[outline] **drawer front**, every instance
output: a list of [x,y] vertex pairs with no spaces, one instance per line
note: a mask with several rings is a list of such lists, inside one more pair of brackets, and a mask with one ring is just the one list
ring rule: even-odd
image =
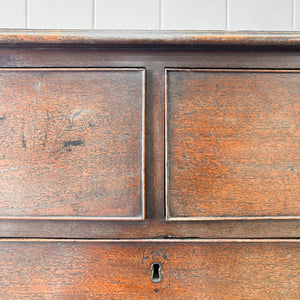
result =
[[[137,242],[49,241],[15,241],[11,240],[0,242],[0,265],[1,277],[0,281],[1,297],[5,299],[186,299],[300,299],[300,243],[293,241],[223,241],[217,240],[213,241],[165,242]],[[160,264],[161,268],[152,272],[153,264]]]
[[171,69],[167,71],[166,88],[166,150],[167,160],[166,171],[167,217],[174,220],[185,219],[205,219],[288,218],[299,218],[300,214],[300,107],[300,71],[276,70],[189,70]]
[[0,193],[1,204],[0,218],[36,218],[131,219],[144,219],[144,107],[145,71],[141,69],[2,69],[0,73],[0,88],[1,92],[0,105]]

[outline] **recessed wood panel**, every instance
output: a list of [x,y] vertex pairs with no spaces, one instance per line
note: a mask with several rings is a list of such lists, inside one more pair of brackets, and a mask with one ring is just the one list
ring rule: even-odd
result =
[[[300,243],[294,240],[287,241],[229,240],[187,241],[166,242],[140,241],[135,242],[83,241],[59,241],[12,240],[0,242],[0,266],[1,278],[0,282],[1,296],[6,299],[145,299],[300,299],[300,280],[299,276],[300,262]],[[156,283],[151,281],[151,265],[156,262],[161,264],[161,281]]]
[[76,218],[103,219],[144,218],[144,83],[145,70],[139,69],[2,69],[0,73],[1,98],[0,105],[0,218]]
[[300,77],[299,71],[277,70],[174,70],[167,70],[166,89],[166,153],[167,157],[166,170],[167,218],[181,220],[179,219],[276,218],[299,218],[300,214]]

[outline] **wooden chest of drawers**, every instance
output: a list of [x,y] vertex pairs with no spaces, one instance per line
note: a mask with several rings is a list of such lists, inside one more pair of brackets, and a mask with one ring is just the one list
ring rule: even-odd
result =
[[300,35],[295,33],[145,32],[5,31],[0,32],[0,202],[0,294],[3,299],[300,299],[300,149]]

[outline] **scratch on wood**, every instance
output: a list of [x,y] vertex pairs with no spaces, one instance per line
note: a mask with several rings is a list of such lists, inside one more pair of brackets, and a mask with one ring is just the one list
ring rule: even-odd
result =
[[[35,139],[36,129],[37,113],[37,109],[35,106],[34,115],[34,122],[33,127],[34,125],[33,140],[33,149],[35,145]],[[36,96],[35,105],[37,106],[38,103],[39,93],[41,83],[39,80],[37,85],[36,92]]]
[[23,131],[22,133],[22,137],[21,135],[22,141],[22,146],[26,149],[27,144],[26,146],[26,141]]
[[38,103],[39,91],[41,83],[40,80],[37,85],[36,94],[36,105]]
[[0,170],[1,173],[10,171],[15,170],[17,170],[21,167],[13,167],[9,168]]

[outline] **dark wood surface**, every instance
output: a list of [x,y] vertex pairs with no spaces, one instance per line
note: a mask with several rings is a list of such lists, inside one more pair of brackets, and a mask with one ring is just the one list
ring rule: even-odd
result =
[[38,67],[103,67],[109,68],[132,67],[147,68],[147,73],[149,73],[150,69],[158,71],[163,80],[165,68],[232,68],[237,69],[241,68],[252,69],[300,69],[300,58],[299,51],[294,49],[288,49],[280,50],[271,47],[265,48],[244,48],[242,47],[234,49],[225,47],[203,47],[200,49],[196,49],[189,47],[173,47],[169,49],[161,48],[124,48],[117,49],[108,47],[83,49],[61,48],[49,48],[45,47],[33,49],[23,48],[19,49],[4,47],[0,47],[0,67],[6,68]]
[[117,218],[143,219],[144,213],[144,69],[1,69],[0,74],[1,99],[0,132],[0,196],[1,200],[0,217],[5,218]]
[[[245,240],[229,241],[213,240],[162,242],[156,242],[139,240],[135,242],[83,241],[62,241],[8,240],[0,242],[0,266],[1,278],[0,283],[1,295],[2,299],[289,299],[294,300],[300,298],[300,282],[299,278],[300,260],[300,241],[266,240]],[[151,281],[151,265],[158,261],[161,265],[161,281],[157,283]]]
[[[0,299],[299,299],[300,226],[299,187],[299,103],[300,33],[262,32],[148,32],[0,30],[0,170]],[[157,283],[150,281],[151,266],[154,262],[161,263],[162,281]],[[169,175],[169,202],[166,208],[166,186],[165,175]],[[172,168],[167,174],[165,153]],[[183,151],[189,151],[186,162],[181,160]]]
[[170,219],[184,218],[193,219],[202,218],[267,217],[296,217],[300,215],[300,130],[300,75],[299,71],[281,70],[191,70],[187,69],[177,70],[168,69],[166,83],[167,153],[167,191],[167,214]]
[[155,30],[151,31],[109,30],[34,30],[0,29],[0,44],[9,46],[9,47],[29,45],[33,46],[38,45],[59,45],[63,46],[74,45],[86,46],[105,45],[128,46],[135,46],[139,45],[154,46],[174,45],[180,47],[184,45],[191,46],[213,45],[214,46],[223,45],[232,46],[278,46],[282,47],[295,46],[300,47],[300,37],[298,32],[281,32],[259,31],[255,32],[251,31],[179,31],[171,31]]
[[165,238],[169,239],[178,238],[238,238],[242,237],[253,238],[299,238],[300,228],[300,223],[298,219],[274,220],[267,219],[261,220],[237,220],[231,221],[227,220],[211,221],[168,221],[162,220],[128,221],[116,221],[58,220],[22,220],[2,219],[0,222],[0,236],[10,238],[14,237],[23,238],[39,237],[54,238],[84,238],[127,239],[146,238],[150,239]]
[[205,47],[198,49],[173,45],[171,49],[159,48],[133,48],[122,49],[102,48],[68,49],[63,47],[54,49],[47,48],[46,42],[42,48],[30,49],[25,49],[26,41],[23,48],[8,48],[4,44],[0,51],[0,67],[5,68],[84,68],[88,67],[99,68],[146,68],[146,81],[145,128],[145,194],[146,216],[147,222],[137,222],[93,221],[56,221],[29,220],[25,221],[17,220],[0,220],[0,237],[42,237],[89,238],[119,238],[133,237],[144,238],[161,236],[182,237],[296,237],[300,237],[300,220],[278,220],[277,223],[270,220],[236,221],[230,222],[226,221],[194,222],[171,223],[164,221],[166,214],[164,210],[165,203],[164,186],[164,123],[165,99],[164,90],[165,68],[199,68],[203,69],[212,68],[257,69],[300,69],[300,55],[296,49],[278,49],[271,46],[250,48],[241,47],[234,49],[223,47]]

